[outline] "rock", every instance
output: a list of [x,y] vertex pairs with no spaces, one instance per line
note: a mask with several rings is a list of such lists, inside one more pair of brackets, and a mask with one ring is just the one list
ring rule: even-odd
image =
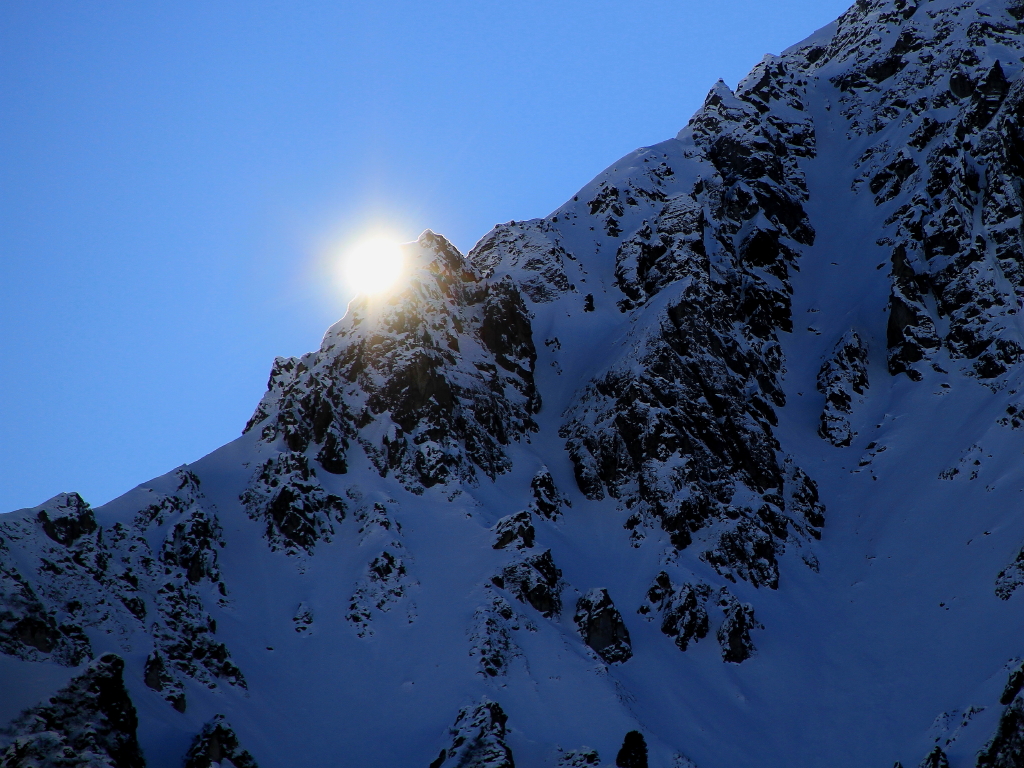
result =
[[8,743],[0,758],[0,765],[8,768],[144,768],[145,762],[137,740],[136,731],[138,723],[136,711],[123,682],[124,661],[114,654],[105,654],[46,702],[25,711],[12,724],[8,731]]
[[615,764],[617,768],[648,768],[648,758],[646,741],[643,735],[638,731],[628,731],[624,738],[623,744],[617,755]]
[[546,618],[551,618],[561,612],[561,571],[555,564],[549,549],[537,555],[526,556],[506,566],[492,581],[498,587],[507,590],[519,600],[530,604]]
[[[1015,697],[1000,718],[995,735],[977,756],[977,768],[1017,768],[1024,763],[1024,700]],[[943,755],[941,763],[929,763],[927,768],[946,768],[947,764]]]
[[893,267],[891,274],[892,283],[889,306],[890,311],[887,329],[887,358],[890,374],[906,373],[912,380],[920,380],[921,374],[913,365],[927,358],[942,345],[934,323],[924,303],[923,292],[929,285],[927,279],[918,275],[909,262],[906,249],[902,245],[895,247],[892,258]]
[[943,750],[937,745],[922,761],[919,765],[919,768],[949,768],[948,760]]
[[850,445],[853,437],[849,420],[855,395],[864,395],[869,385],[867,373],[868,352],[866,346],[858,334],[851,330],[845,334],[836,345],[832,355],[822,365],[817,376],[817,390],[825,396],[825,404],[820,420],[819,435],[838,447]]
[[494,549],[503,549],[514,544],[516,549],[533,548],[535,539],[535,529],[532,522],[532,517],[528,509],[500,519],[494,527],[495,535]]
[[632,655],[630,636],[619,612],[612,602],[607,590],[596,587],[578,600],[574,620],[585,643],[607,663],[618,663],[627,661]]
[[304,454],[293,452],[286,452],[265,461],[250,482],[249,486],[239,497],[251,517],[266,523],[265,536],[272,549],[283,549],[290,555],[302,550],[311,555],[316,543],[321,540],[329,542],[334,532],[334,523],[339,523],[345,518],[346,506],[342,499],[325,491]]
[[50,501],[47,509],[41,509],[38,513],[38,518],[46,535],[55,542],[69,546],[82,536],[93,533],[97,527],[94,515],[88,504],[77,493],[59,494]]
[[685,584],[678,586],[673,585],[668,574],[662,570],[656,578],[647,594],[647,599],[637,612],[650,618],[660,615],[662,633],[672,638],[680,651],[686,651],[691,641],[695,642],[705,637],[709,630],[709,620],[706,605],[711,596],[711,588],[705,584]]
[[217,562],[217,548],[225,546],[222,529],[216,518],[211,518],[203,509],[193,511],[174,525],[160,550],[160,559],[167,567],[183,569],[190,584],[197,584],[204,579],[214,582],[221,580]]
[[[690,190],[667,195],[659,188],[671,169],[638,171],[627,195],[619,186],[599,183],[590,210],[621,216],[614,207],[643,196],[638,191],[649,181],[647,200],[660,203],[633,233],[624,233],[616,249],[615,283],[625,297],[617,303],[623,312],[652,305],[646,327],[634,329],[622,347],[626,351],[577,394],[561,429],[580,490],[590,499],[616,498],[630,513],[626,523],[637,546],[648,527],[661,526],[680,550],[690,544],[695,533],[713,524],[732,529],[712,559],[718,570],[765,583],[778,582],[774,561],[785,540],[753,510],[741,527],[731,503],[733,498],[764,495],[784,499],[781,457],[771,428],[778,422],[774,409],[784,404],[778,332],[792,330],[790,271],[796,268],[802,246],[810,245],[815,237],[803,206],[808,194],[799,159],[814,156],[814,131],[801,100],[802,81],[779,57],[767,57],[735,92],[719,82],[679,139],[693,143],[687,159],[700,174]],[[787,117],[765,121],[764,115],[779,108]],[[756,551],[756,563],[742,560]]]
[[998,597],[1003,600],[1008,600],[1016,589],[1024,583],[1024,547],[1022,547],[1015,558],[1013,562],[998,574],[996,579],[995,592]]
[[595,750],[584,747],[580,749],[567,752],[560,756],[557,764],[558,768],[587,768],[592,767],[597,768],[600,764],[600,760],[599,753]]
[[304,602],[300,603],[292,620],[294,625],[294,628],[297,633],[304,636],[309,636],[313,634],[314,615],[312,609]]
[[183,683],[176,677],[170,674],[167,663],[163,655],[158,651],[154,651],[147,656],[144,671],[144,683],[153,690],[162,694],[163,698],[170,703],[175,710],[181,713],[186,712],[187,704]]
[[276,361],[267,392],[245,430],[259,429],[261,442],[269,444],[279,440],[292,452],[305,453],[315,446],[321,466],[331,472],[346,472],[349,446],[357,441],[382,476],[392,472],[409,490],[419,493],[430,487],[461,481],[475,483],[477,469],[492,479],[512,466],[503,447],[537,430],[533,417],[541,405],[533,379],[535,357],[530,319],[516,284],[503,276],[485,281],[449,242],[427,230],[409,250],[410,274],[402,299],[379,307],[357,298],[346,316],[325,335],[320,351],[300,358]]
[[724,661],[738,664],[752,656],[756,650],[750,636],[750,630],[764,628],[755,618],[753,608],[748,604],[742,604],[723,587],[718,593],[718,603],[724,614],[724,620],[717,632],[717,638],[721,648]]
[[[349,611],[345,618],[354,625],[358,636],[365,637],[373,634],[372,623],[376,616],[390,611],[406,598],[409,588],[416,583],[408,569],[408,559],[402,534],[402,526],[394,516],[394,499],[388,499],[387,503],[379,502],[367,503],[357,508],[353,516],[359,525],[360,546],[381,552],[367,564],[349,601]],[[409,622],[414,620],[414,609],[409,606]]]
[[505,741],[507,717],[499,704],[485,700],[478,705],[462,708],[450,730],[450,746],[442,750],[436,759],[430,763],[430,768],[515,768],[512,752]]
[[487,603],[476,610],[473,619],[473,626],[470,633],[470,656],[478,658],[483,676],[495,677],[507,674],[510,662],[515,658],[522,655],[522,651],[513,639],[512,632],[520,629],[519,618],[510,604],[504,598],[489,592]]
[[481,239],[468,256],[469,261],[485,279],[513,274],[522,292],[533,304],[546,303],[575,290],[566,272],[567,268],[576,258],[566,250],[556,227],[546,220],[532,221],[499,225]]
[[369,626],[373,616],[373,611],[387,612],[400,600],[405,597],[410,581],[404,559],[398,547],[394,547],[394,551],[385,550],[367,565],[366,573],[350,599],[349,612],[345,619],[357,626],[357,634],[362,637],[372,634]]
[[571,507],[571,502],[559,492],[549,471],[544,467],[531,479],[531,489],[533,497],[533,502],[531,506],[538,514],[547,519],[551,520],[558,519],[564,507]]
[[218,714],[204,725],[193,741],[185,758],[184,768],[228,768],[258,768],[258,764],[249,752],[241,748],[237,736],[223,715]]
[[1024,662],[1021,662],[1010,674],[1003,692],[1000,698],[1000,703],[1004,705],[1009,705],[1016,697],[1024,685]]

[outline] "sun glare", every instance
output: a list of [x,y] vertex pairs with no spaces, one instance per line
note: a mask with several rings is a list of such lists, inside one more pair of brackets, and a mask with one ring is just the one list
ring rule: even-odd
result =
[[379,294],[391,288],[401,275],[404,267],[404,255],[398,243],[383,237],[375,237],[362,240],[356,244],[345,254],[343,262],[343,278],[347,288],[357,294],[370,295]]

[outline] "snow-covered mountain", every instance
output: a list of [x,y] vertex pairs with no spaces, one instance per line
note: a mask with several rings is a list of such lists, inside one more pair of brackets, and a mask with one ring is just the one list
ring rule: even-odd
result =
[[1016,0],[861,0],[837,21],[779,56],[769,56],[733,91],[720,81],[678,137],[623,157],[547,218],[498,225],[466,255],[429,230],[406,250],[412,269],[388,299],[355,301],[313,354],[275,361],[267,391],[240,439],[94,510],[73,492],[0,518],[0,718],[8,721],[0,766],[308,766],[764,768],[774,766],[1024,766],[1024,307],[1022,188],[1024,174],[1024,5]]

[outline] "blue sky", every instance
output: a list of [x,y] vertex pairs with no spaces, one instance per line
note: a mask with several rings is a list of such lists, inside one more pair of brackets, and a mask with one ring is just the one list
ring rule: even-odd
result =
[[408,240],[429,226],[465,251],[496,222],[546,215],[617,158],[638,147],[670,138],[684,125],[718,77],[733,85],[767,52],[777,53],[841,14],[847,0],[696,1],[417,2],[88,2],[34,0],[0,7],[0,511],[35,505],[61,491],[76,490],[96,505],[236,438],[262,394],[273,357],[315,350],[325,329],[344,314],[347,296],[325,276],[333,252],[362,233],[383,225]]

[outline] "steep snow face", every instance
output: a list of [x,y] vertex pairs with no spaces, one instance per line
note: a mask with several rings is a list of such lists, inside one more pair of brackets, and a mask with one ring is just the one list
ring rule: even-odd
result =
[[117,744],[139,744],[150,766],[337,764],[449,766],[704,766],[1019,765],[1024,738],[1022,453],[1024,449],[1021,186],[1024,169],[1024,5],[1006,0],[861,0],[836,22],[780,56],[769,56],[733,91],[720,82],[677,138],[628,154],[547,218],[498,225],[465,256],[431,231],[406,248],[411,271],[390,298],[355,301],[313,354],[275,361],[267,393],[238,441],[94,510],[74,493],[0,518],[0,679],[16,694],[0,702],[6,720],[39,701],[5,736],[3,765],[22,765],[79,737],[57,705],[115,673],[135,708],[116,733]]

